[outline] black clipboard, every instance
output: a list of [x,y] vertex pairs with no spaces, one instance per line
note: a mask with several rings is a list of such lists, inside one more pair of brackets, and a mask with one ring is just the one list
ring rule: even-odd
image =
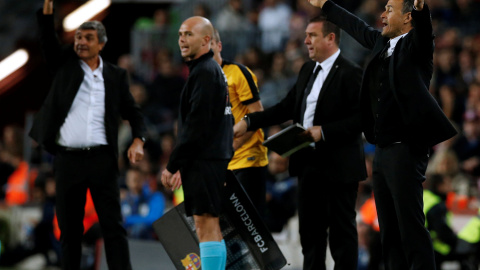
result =
[[298,123],[296,123],[289,126],[275,134],[271,136],[266,140],[262,144],[269,149],[277,153],[283,157],[287,157],[301,149],[305,148],[310,146],[313,142],[304,137],[301,137],[300,134],[307,130],[303,126]]

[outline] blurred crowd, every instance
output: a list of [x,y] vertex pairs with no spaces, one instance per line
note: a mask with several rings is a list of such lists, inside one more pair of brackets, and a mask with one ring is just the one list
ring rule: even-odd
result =
[[[131,93],[143,111],[148,131],[144,160],[133,166],[127,161],[126,150],[132,139],[128,124],[120,123],[119,143],[121,156],[119,160],[122,211],[128,233],[131,238],[156,239],[151,223],[181,200],[170,191],[163,189],[159,181],[161,172],[165,167],[176,140],[176,122],[180,93],[189,72],[179,56],[177,41],[178,26],[183,19],[193,15],[199,15],[209,18],[222,36],[224,58],[244,64],[256,74],[262,103],[266,109],[281,100],[291,88],[302,65],[308,59],[303,40],[308,19],[316,15],[318,11],[310,6],[306,0],[235,0],[193,1],[183,4],[175,4],[168,8],[155,10],[152,17],[138,18],[131,30],[131,53],[119,56],[117,64],[129,72]],[[480,178],[480,2],[473,0],[426,0],[431,9],[435,35],[434,70],[430,91],[447,116],[455,125],[459,132],[457,136],[436,146],[432,151],[427,176],[438,175],[452,184],[445,202],[452,213],[475,215],[479,206]],[[37,148],[26,135],[26,127],[5,126],[0,136],[0,218],[1,264],[13,264],[34,253],[44,254],[48,264],[57,265],[59,255],[57,229],[55,223],[55,189],[52,167],[53,157]],[[270,152],[266,223],[273,232],[280,232],[295,214],[295,179],[287,176],[288,160]],[[335,1],[370,24],[381,27],[380,13],[384,10],[385,0],[341,0]],[[371,174],[368,179],[360,184],[358,200],[359,218],[359,244],[366,247],[373,241],[369,230],[375,230],[375,222],[368,222],[367,213],[359,210],[372,201]],[[340,48],[345,56],[362,66],[367,60],[367,51],[347,35],[343,34]],[[95,241],[100,238],[94,208],[86,209],[85,223],[86,247],[95,248]],[[36,208],[39,214],[20,219],[19,226],[12,226],[12,218],[19,218],[15,208]],[[365,143],[367,172],[370,171],[375,146]],[[279,130],[280,126],[264,130],[267,137]],[[92,264],[87,256],[83,263],[87,266]],[[5,253],[14,254],[5,259]],[[373,260],[376,254],[369,254]]]

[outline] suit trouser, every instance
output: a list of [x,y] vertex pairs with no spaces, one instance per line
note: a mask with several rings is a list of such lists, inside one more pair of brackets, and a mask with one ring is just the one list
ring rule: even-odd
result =
[[382,247],[386,270],[405,270],[409,269],[422,270],[435,270],[434,254],[430,235],[425,226],[425,218],[423,210],[423,189],[422,184],[425,179],[425,174],[428,162],[428,148],[421,149],[405,143],[397,143],[384,147],[376,147],[373,165],[373,187],[380,228]]
[[338,179],[332,176],[321,176],[321,169],[316,166],[306,166],[302,171],[299,177],[298,198],[299,229],[303,255],[304,259],[303,270],[322,270],[326,269],[325,261],[326,257],[327,239],[328,239],[332,256],[335,262],[335,270],[356,270],[358,258],[358,238],[356,224],[356,219],[355,204],[357,196],[358,182],[348,183],[339,183]]
[[83,224],[87,187],[90,190],[102,231],[105,247],[107,262],[109,269],[131,269],[128,245],[125,230],[122,225],[122,219],[119,200],[119,190],[117,182],[117,162],[111,150],[103,149],[90,152],[59,151],[55,159],[56,197],[56,208],[59,227],[61,231],[62,259],[62,269],[76,270],[80,268],[82,238],[84,230]]

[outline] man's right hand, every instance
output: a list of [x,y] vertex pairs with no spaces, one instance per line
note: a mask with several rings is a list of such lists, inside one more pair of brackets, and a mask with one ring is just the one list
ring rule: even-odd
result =
[[322,8],[324,4],[327,0],[308,0],[308,2],[312,5],[317,7]]
[[53,14],[53,0],[44,0],[43,13],[45,15],[49,15]]
[[236,138],[243,136],[246,133],[247,129],[247,125],[246,121],[242,120],[235,124],[233,128],[234,136]]

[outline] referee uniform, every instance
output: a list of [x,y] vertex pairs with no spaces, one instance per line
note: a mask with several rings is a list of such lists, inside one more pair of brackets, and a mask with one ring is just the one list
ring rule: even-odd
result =
[[177,144],[170,157],[167,170],[174,173],[180,169],[184,194],[184,201],[187,215],[201,215],[207,213],[215,216],[219,216],[221,209],[222,192],[226,177],[227,165],[233,155],[233,124],[226,80],[222,70],[213,58],[213,52],[211,51],[187,63],[190,73],[181,95],[179,121],[178,125],[179,131]]

